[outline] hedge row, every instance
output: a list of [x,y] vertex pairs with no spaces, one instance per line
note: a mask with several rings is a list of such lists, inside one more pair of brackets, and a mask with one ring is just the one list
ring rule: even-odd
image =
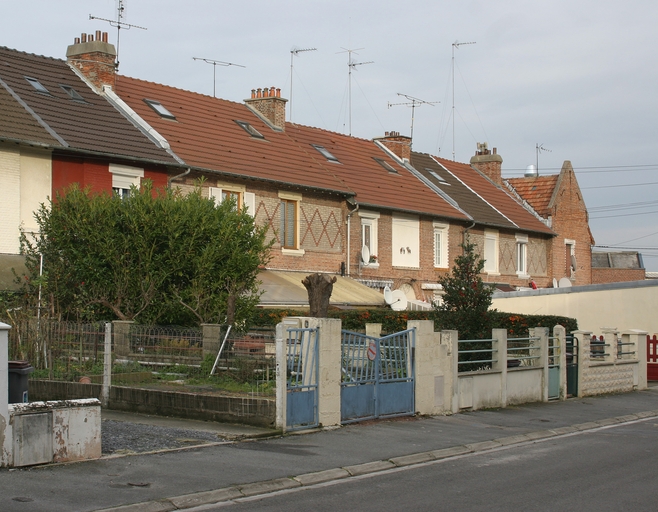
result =
[[[388,309],[378,308],[363,310],[340,310],[334,309],[329,311],[329,318],[340,318],[342,322],[342,328],[355,331],[365,331],[365,323],[382,323],[382,332],[387,333],[399,332],[406,329],[408,320],[435,320],[435,329],[450,329],[450,313],[440,313],[433,311],[395,311]],[[506,328],[510,337],[523,337],[528,335],[528,327],[547,327],[551,329],[558,324],[564,326],[568,333],[578,329],[577,320],[572,318],[550,315],[528,315],[505,313],[497,311],[490,311],[492,328]],[[258,309],[253,317],[252,327],[273,327],[285,317],[292,316],[308,316],[308,310],[280,309]]]

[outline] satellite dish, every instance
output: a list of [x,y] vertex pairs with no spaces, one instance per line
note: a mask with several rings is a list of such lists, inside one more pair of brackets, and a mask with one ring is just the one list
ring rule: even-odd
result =
[[387,284],[384,289],[384,299],[387,305],[391,305],[395,299],[393,298],[392,293],[390,288]]
[[565,288],[573,286],[569,278],[565,277],[562,277],[559,282],[559,287],[561,288]]
[[363,245],[361,251],[361,257],[362,263],[367,265],[370,261],[370,251],[368,247],[369,246]]
[[402,311],[407,309],[408,300],[404,292],[400,290],[395,290],[391,292],[391,294],[393,300],[391,304],[390,303],[391,308],[395,311]]
[[577,266],[576,258],[575,255],[572,254],[570,260],[571,258],[571,266],[574,271],[576,270]]
[[558,282],[556,278],[553,278],[553,288],[558,288]]

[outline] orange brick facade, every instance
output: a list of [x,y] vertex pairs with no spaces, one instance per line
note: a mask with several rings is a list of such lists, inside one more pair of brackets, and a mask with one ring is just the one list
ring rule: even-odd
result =
[[592,284],[601,284],[632,281],[641,281],[645,280],[645,269],[632,269],[610,268],[592,268]]

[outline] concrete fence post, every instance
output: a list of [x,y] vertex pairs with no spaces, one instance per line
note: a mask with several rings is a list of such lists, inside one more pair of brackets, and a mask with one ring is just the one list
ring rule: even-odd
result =
[[447,347],[441,344],[441,334],[434,332],[434,322],[430,320],[415,320],[407,322],[407,329],[415,329],[415,374],[414,387],[416,412],[425,415],[434,415],[443,413],[449,403],[445,395],[446,379],[446,370],[445,359],[447,359]]
[[221,344],[221,324],[201,324],[202,332],[202,354],[203,358],[209,354],[216,358]]
[[13,462],[12,452],[13,438],[9,419],[8,402],[8,333],[11,328],[8,324],[0,323],[0,467],[5,467],[10,466]]
[[500,407],[507,407],[507,329],[493,329],[492,332],[492,370],[500,372],[500,387],[501,391],[500,396]]
[[446,377],[446,389],[445,396],[449,397],[450,401],[446,403],[446,408],[453,413],[459,413],[459,377],[458,354],[459,350],[458,343],[458,331],[454,330],[441,331],[441,345],[445,347],[446,353],[446,364],[444,368],[444,374]]
[[285,323],[280,323],[276,325],[275,343],[276,371],[276,415],[275,424],[276,428],[284,432],[286,431],[287,392],[287,368],[286,355],[287,329]]
[[365,326],[365,335],[377,338],[381,337],[382,325],[381,323],[366,323]]
[[130,337],[130,327],[136,322],[132,321],[113,321],[112,326],[114,334],[114,348],[116,356],[121,357],[126,357],[131,354]]
[[554,348],[553,357],[558,359],[556,362],[559,366],[559,400],[566,400],[567,394],[567,370],[566,347],[566,329],[560,325],[556,325],[553,329],[553,345],[558,348]]
[[590,352],[590,343],[592,335],[592,332],[579,330],[572,333],[577,341],[578,350],[577,351],[578,377],[577,382],[578,396],[586,396],[585,384],[589,373],[589,369],[591,361]]
[[319,327],[319,348],[318,415],[320,425],[324,427],[341,425],[341,336],[341,329],[342,323],[340,319],[320,318],[309,318],[309,327]]
[[537,348],[528,351],[530,356],[539,356],[538,365],[542,370],[542,401],[547,402],[549,394],[549,369],[548,346],[548,341],[549,329],[545,327],[537,327],[529,329],[531,337],[539,337]]
[[630,330],[622,333],[622,342],[627,343],[632,343],[632,345],[622,345],[623,351],[626,352],[635,352],[635,357],[637,360],[637,375],[635,384],[638,390],[647,389],[648,385],[647,364],[647,340],[648,332],[639,330]]
[[618,359],[618,353],[619,349],[618,344],[618,336],[619,332],[614,329],[603,328],[602,332],[604,339],[604,344],[608,346],[604,346],[604,357],[603,361],[613,363]]

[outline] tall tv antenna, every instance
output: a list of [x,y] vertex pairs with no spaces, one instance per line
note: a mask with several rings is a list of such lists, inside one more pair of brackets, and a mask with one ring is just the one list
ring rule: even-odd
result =
[[455,55],[454,51],[463,45],[469,45],[476,44],[476,42],[461,42],[455,41],[452,45],[452,61],[451,59],[452,67],[451,65],[452,71],[451,70],[452,78],[452,136],[453,141],[452,148],[452,153],[453,161],[455,161],[455,95]]
[[246,66],[228,62],[215,60],[196,57],[193,57],[193,60],[198,60],[213,65],[213,97],[216,97],[216,66],[218,65],[226,67],[231,66],[235,66],[245,68]]
[[536,146],[536,164],[537,172],[539,172],[538,158],[540,153],[543,151],[544,152],[552,152],[552,150],[545,148],[544,148],[542,143],[537,143]]
[[127,22],[122,21],[125,15],[125,0],[117,0],[117,20],[112,20],[89,15],[89,20],[94,20],[94,19],[108,22],[112,26],[117,28],[116,60],[116,71],[118,71],[119,67],[120,32],[121,28],[128,30],[132,28],[135,28],[143,30],[147,30],[147,28],[126,23]]
[[293,116],[292,100],[293,98],[293,60],[295,56],[299,56],[299,53],[306,52],[317,51],[317,48],[304,48],[306,49],[293,48],[290,52],[291,56],[290,73],[291,73],[290,86],[289,104],[290,108],[290,119],[292,122]]
[[357,50],[361,50],[365,48],[348,49],[341,47],[344,51],[336,53],[348,53],[348,66],[349,70],[348,75],[348,102],[349,136],[353,135],[352,134],[352,85],[351,87],[352,79],[352,70],[358,66],[363,65],[374,63],[374,61],[360,62],[356,62],[352,60],[352,53],[358,55]]
[[425,104],[432,106],[441,102],[431,102],[423,100],[401,93],[396,94],[405,98],[410,102],[392,103],[388,102],[388,108],[391,108],[393,106],[411,106],[411,146],[413,143],[414,119],[414,112],[417,105],[419,107]]

